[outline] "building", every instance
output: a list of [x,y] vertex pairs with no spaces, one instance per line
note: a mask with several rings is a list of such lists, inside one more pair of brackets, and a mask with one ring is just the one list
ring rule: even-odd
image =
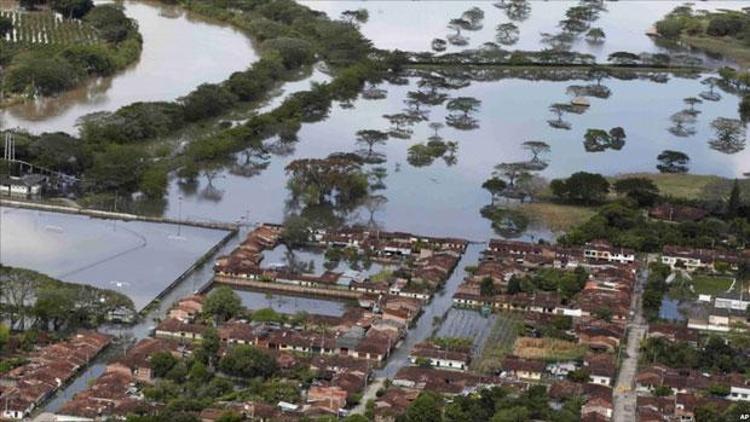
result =
[[430,366],[439,369],[466,371],[470,362],[470,355],[469,350],[448,350],[430,342],[416,344],[410,354],[409,359],[411,363],[416,365],[423,361],[429,362]]
[[21,177],[16,177],[0,176],[0,194],[15,196],[23,196],[23,197],[40,195],[42,192],[43,186],[46,181],[46,176],[32,174]]
[[620,263],[622,264],[635,262],[635,254],[633,250],[613,247],[610,243],[604,240],[595,240],[584,245],[584,257],[591,260],[598,261],[602,261]]

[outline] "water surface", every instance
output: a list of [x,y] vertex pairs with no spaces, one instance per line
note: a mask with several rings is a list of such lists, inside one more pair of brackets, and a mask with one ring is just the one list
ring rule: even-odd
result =
[[216,83],[224,80],[233,72],[245,69],[258,58],[249,39],[239,31],[230,26],[202,18],[177,7],[147,2],[124,1],[126,15],[136,20],[143,39],[143,50],[139,61],[127,69],[111,77],[94,79],[80,88],[64,93],[57,97],[25,102],[0,111],[0,126],[7,128],[19,127],[35,133],[61,131],[76,133],[76,121],[86,114],[102,111],[113,111],[123,106],[140,101],[172,101],[190,92],[202,83]]

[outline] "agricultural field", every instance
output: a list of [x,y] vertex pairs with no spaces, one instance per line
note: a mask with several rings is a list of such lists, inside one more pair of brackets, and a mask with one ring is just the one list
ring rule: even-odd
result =
[[491,332],[491,328],[495,325],[496,315],[483,316],[478,312],[470,310],[452,308],[449,312],[445,320],[440,327],[437,334],[438,337],[465,338],[472,338],[472,355],[475,355],[482,350]]
[[520,316],[508,313],[504,313],[494,315],[495,321],[485,342],[480,354],[476,355],[471,364],[471,369],[480,373],[487,374],[495,374],[501,367],[502,361],[506,354],[512,352],[519,329],[521,323]]
[[520,337],[515,342],[513,349],[513,353],[518,356],[527,359],[551,361],[559,361],[574,360],[583,358],[586,349],[585,346],[572,342],[564,340],[552,338],[542,338]]
[[79,20],[65,19],[60,15],[49,11],[44,12],[0,11],[0,16],[10,18],[13,22],[14,29],[5,35],[4,41],[21,46],[33,46],[46,45],[61,46],[70,45],[93,44],[98,42],[98,37],[95,29]]

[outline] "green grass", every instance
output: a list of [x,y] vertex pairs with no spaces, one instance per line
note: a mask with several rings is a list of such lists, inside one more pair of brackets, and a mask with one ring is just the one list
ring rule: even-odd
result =
[[670,173],[629,173],[619,175],[611,178],[611,181],[633,177],[642,177],[647,178],[653,181],[659,189],[662,195],[688,199],[702,199],[708,187],[714,185],[719,184],[728,180],[721,177],[713,175],[680,174]]
[[693,277],[692,282],[694,291],[698,294],[704,294],[714,296],[718,294],[726,292],[732,284],[733,279],[728,277],[722,277],[702,275],[697,275]]
[[561,204],[549,202],[537,202],[518,205],[517,210],[528,217],[532,223],[538,224],[542,224],[554,232],[564,232],[589,220],[596,212],[596,208]]
[[497,314],[496,321],[479,356],[472,361],[471,365],[471,369],[480,373],[487,374],[493,374],[501,368],[502,361],[506,354],[510,353],[513,349],[514,344],[519,332],[520,316],[508,313]]
[[746,68],[750,66],[750,46],[737,39],[729,38],[723,38],[703,36],[689,36],[684,35],[680,38],[692,47],[698,48],[708,52],[720,54],[722,56],[734,60],[741,66]]

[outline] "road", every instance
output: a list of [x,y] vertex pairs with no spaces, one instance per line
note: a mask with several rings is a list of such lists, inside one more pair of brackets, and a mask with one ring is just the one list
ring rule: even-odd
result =
[[642,294],[648,275],[648,270],[643,270],[638,276],[631,305],[632,316],[628,326],[628,332],[626,352],[626,356],[622,363],[615,386],[614,397],[614,409],[613,422],[631,422],[636,420],[636,403],[637,397],[634,387],[635,376],[637,371],[640,343],[647,332],[648,326],[642,313]]
[[366,410],[368,400],[375,400],[377,391],[384,387],[384,385],[386,378],[376,378],[372,383],[368,385],[360,401],[351,411],[352,414],[364,414]]

